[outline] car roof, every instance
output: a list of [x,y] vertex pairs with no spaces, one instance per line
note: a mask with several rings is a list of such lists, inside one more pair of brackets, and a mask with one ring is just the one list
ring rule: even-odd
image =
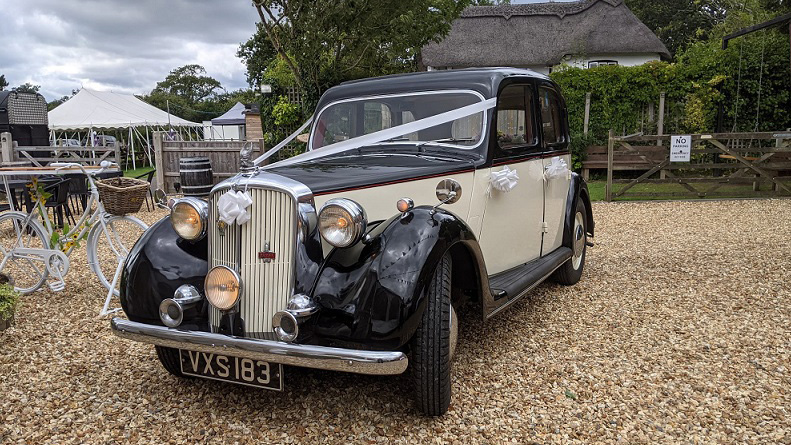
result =
[[523,77],[550,80],[547,76],[525,69],[502,67],[494,68],[470,68],[454,70],[441,70],[400,74],[362,79],[345,82],[326,91],[317,104],[317,111],[327,104],[339,100],[374,95],[393,94],[418,91],[453,90],[467,89],[479,92],[486,98],[496,97],[501,81],[511,77]]

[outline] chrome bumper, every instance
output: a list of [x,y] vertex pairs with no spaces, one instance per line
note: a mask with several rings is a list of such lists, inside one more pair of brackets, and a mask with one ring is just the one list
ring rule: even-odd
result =
[[127,339],[166,347],[247,358],[269,362],[295,366],[373,375],[392,375],[404,373],[409,361],[404,353],[356,350],[309,345],[301,345],[268,340],[258,340],[198,331],[187,331],[135,322],[119,318],[113,318],[111,322],[112,331],[116,336]]

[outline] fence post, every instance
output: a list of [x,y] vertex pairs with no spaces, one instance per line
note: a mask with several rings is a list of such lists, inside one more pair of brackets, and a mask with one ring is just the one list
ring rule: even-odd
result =
[[589,91],[586,95],[585,103],[584,122],[584,127],[583,132],[586,137],[589,131],[590,110],[591,104],[591,94]]
[[0,150],[2,153],[2,162],[10,162],[14,161],[14,156],[13,147],[12,136],[10,132],[4,132],[0,134]]
[[609,131],[608,146],[607,169],[606,196],[606,201],[611,202],[612,200],[613,168],[614,158],[614,146],[615,142],[614,135],[614,130],[610,129]]
[[[665,107],[666,92],[661,92],[660,95],[659,110],[658,123],[658,127],[657,135],[661,136],[664,135],[664,129]],[[666,173],[663,168],[660,172],[660,179],[666,179]],[[657,146],[662,146],[662,140],[658,138],[657,142]]]
[[167,192],[165,188],[165,171],[163,167],[164,158],[163,157],[163,149],[162,145],[163,141],[163,132],[159,131],[155,131],[153,134],[153,139],[155,154],[155,163],[157,188]]

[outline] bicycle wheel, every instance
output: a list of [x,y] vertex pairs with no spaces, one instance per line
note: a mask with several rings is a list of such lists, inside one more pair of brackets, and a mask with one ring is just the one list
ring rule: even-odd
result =
[[[89,265],[97,276],[102,285],[109,289],[113,287],[114,296],[119,296],[121,270],[129,252],[148,226],[137,218],[129,216],[111,216],[105,219],[105,230],[100,222],[95,224],[91,230],[87,242],[87,252]],[[115,285],[112,284],[115,279]]]
[[49,249],[49,244],[44,229],[38,221],[32,219],[26,223],[28,215],[21,212],[5,212],[0,217],[0,254],[3,258],[0,262],[0,271],[14,280],[16,291],[25,294],[30,293],[38,289],[46,280],[48,276],[48,272],[45,261],[45,255],[37,255],[33,253],[23,253],[18,250],[22,248],[41,249]]

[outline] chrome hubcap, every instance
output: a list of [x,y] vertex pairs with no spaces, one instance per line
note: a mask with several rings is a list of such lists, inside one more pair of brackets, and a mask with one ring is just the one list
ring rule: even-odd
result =
[[580,267],[585,249],[586,240],[586,236],[584,224],[584,217],[580,211],[575,216],[575,223],[573,231],[574,236],[573,247],[573,252],[572,263],[575,270]]

